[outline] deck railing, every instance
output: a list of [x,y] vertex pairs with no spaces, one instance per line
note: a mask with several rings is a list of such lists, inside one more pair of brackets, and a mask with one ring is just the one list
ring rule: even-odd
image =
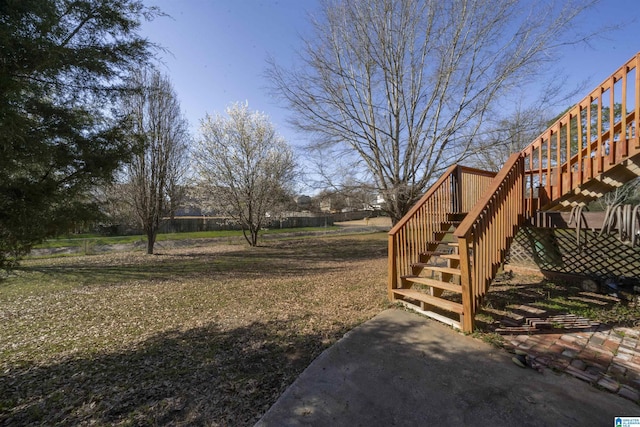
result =
[[[513,237],[526,218],[532,218],[539,208],[554,202],[564,205],[578,187],[610,170],[629,158],[634,163],[640,153],[640,54],[639,52],[581,101],[567,112],[520,153],[513,154],[489,186],[487,175],[476,181],[476,190],[469,193],[467,185],[474,186],[462,178],[465,168],[460,166],[452,166],[414,208],[390,231],[389,246],[389,290],[397,288],[400,277],[411,273],[411,265],[420,260],[420,254],[449,213],[469,212],[454,234],[459,244],[463,310],[463,331],[472,331],[475,312],[502,262]],[[627,165],[638,173],[640,164]]]
[[472,332],[475,312],[502,262],[507,249],[524,218],[524,157],[519,153],[512,155],[482,196],[455,231],[454,238],[458,239],[459,248],[463,307],[464,311],[462,330]]
[[442,176],[413,207],[392,229],[389,233],[389,290],[398,288],[401,277],[412,273],[412,264],[420,262],[420,255],[427,250],[428,243],[434,241],[434,231],[440,231],[442,223],[446,222],[450,213],[468,212],[476,203],[496,174],[491,172],[460,166],[452,165]]
[[541,135],[522,151],[525,157],[527,210],[531,216],[537,208],[562,197],[588,181],[612,168],[628,157],[640,153],[640,115],[638,111],[640,104],[640,52],[614,73],[580,102],[569,110]]

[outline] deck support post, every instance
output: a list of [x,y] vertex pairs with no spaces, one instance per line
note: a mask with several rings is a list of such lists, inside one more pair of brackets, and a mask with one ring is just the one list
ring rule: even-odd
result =
[[394,234],[388,236],[388,297],[389,301],[394,301],[393,290],[394,289],[398,288],[398,274],[397,259],[395,255],[396,242],[397,236]]
[[461,326],[463,332],[468,333],[473,332],[474,326],[474,319],[475,315],[474,310],[475,305],[473,288],[471,267],[469,250],[469,246],[472,241],[471,236],[467,236],[458,238],[459,248],[461,277],[462,295],[463,313],[462,320],[463,324]]

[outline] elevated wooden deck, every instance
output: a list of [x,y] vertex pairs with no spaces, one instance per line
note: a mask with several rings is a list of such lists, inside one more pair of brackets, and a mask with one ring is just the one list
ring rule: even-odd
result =
[[475,312],[502,263],[511,242],[521,225],[535,216],[539,210],[569,210],[574,206],[584,205],[611,190],[640,175],[640,53],[638,53],[520,152],[512,155],[498,174],[457,165],[451,166],[401,221],[389,232],[389,299],[402,301],[433,317],[469,332],[473,331]]

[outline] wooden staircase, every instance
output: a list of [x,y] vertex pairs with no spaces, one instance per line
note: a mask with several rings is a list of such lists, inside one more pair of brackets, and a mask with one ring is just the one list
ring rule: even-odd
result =
[[545,210],[565,210],[588,202],[640,175],[640,52],[625,64],[522,151],[512,155],[498,174],[457,165],[451,166],[411,210],[389,233],[389,297],[391,301],[398,301],[422,313],[467,332],[473,332],[475,313],[502,263],[518,228],[525,222],[535,222],[538,212]]
[[[427,243],[426,251],[420,254],[419,262],[412,264],[412,273],[401,277],[400,288],[392,289],[394,299],[402,302],[412,308],[452,326],[460,328],[462,324],[463,306],[461,302],[462,287],[460,283],[461,272],[457,241],[453,241],[453,233],[464,217],[465,213],[447,213],[445,221],[441,222],[439,231],[433,231],[433,240]],[[447,313],[452,313],[460,319],[451,318]]]
[[460,242],[454,235],[460,225],[466,217],[466,213],[475,205],[497,174],[490,172],[456,165],[449,168],[445,174],[437,181],[407,215],[390,231],[389,250],[389,268],[390,274],[389,297],[391,301],[398,301],[413,309],[457,328],[463,328],[464,316],[462,274],[460,252]]

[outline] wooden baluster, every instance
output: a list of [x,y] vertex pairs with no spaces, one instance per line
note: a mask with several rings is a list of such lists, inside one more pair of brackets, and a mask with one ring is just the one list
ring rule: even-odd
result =
[[[609,123],[610,121],[609,130],[609,165],[614,165],[616,162],[616,150],[617,145],[615,142],[614,125],[615,127],[615,116],[614,93],[615,77],[611,76],[609,80],[610,89],[610,98]],[[607,166],[607,171],[609,168]]]
[[583,170],[584,170],[583,159],[583,145],[582,122],[582,106],[578,104],[577,127],[577,148],[578,180],[577,185],[582,185],[584,181]]
[[634,105],[635,111],[634,119],[635,123],[635,148],[640,149],[640,52],[635,59],[635,101]]
[[597,151],[597,168],[595,173],[598,174],[603,172],[604,161],[604,157],[602,132],[602,96],[603,92],[602,87],[600,87],[598,99],[597,110],[597,130],[598,134]]
[[586,150],[587,158],[587,180],[593,179],[593,172],[592,139],[592,134],[591,123],[592,119],[591,115],[592,105],[593,100],[591,96],[588,96],[589,101],[587,109],[587,117],[586,122],[587,126],[586,133],[586,140],[587,152]]
[[621,117],[621,128],[619,142],[621,146],[621,158],[625,158],[628,157],[628,149],[627,126],[627,74],[629,70],[627,65],[624,65],[624,71],[622,77],[622,94]]

